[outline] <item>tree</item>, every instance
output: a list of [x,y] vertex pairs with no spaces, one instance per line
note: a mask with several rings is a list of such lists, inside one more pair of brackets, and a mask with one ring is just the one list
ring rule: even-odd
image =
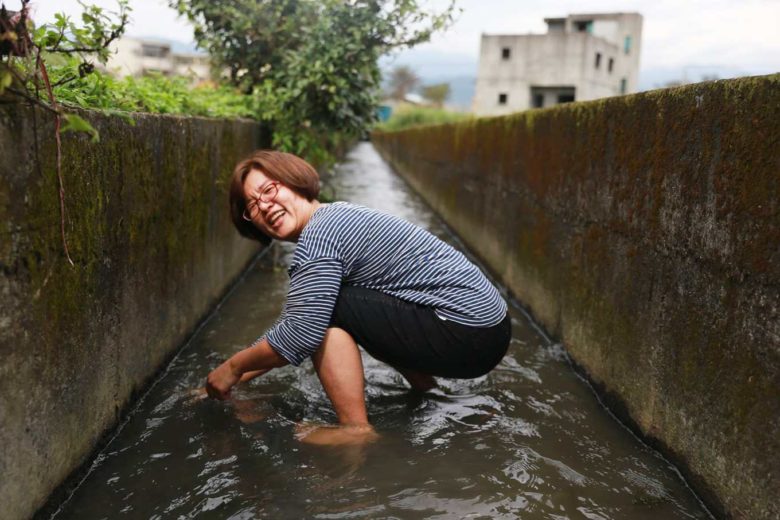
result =
[[284,60],[285,51],[301,47],[304,30],[316,22],[316,4],[305,0],[231,0],[216,2],[209,0],[169,0],[170,5],[188,18],[194,25],[194,37],[200,47],[207,50],[215,61],[229,70],[230,82],[251,92],[252,86],[267,78],[270,72],[280,67]]
[[422,94],[425,99],[429,101],[437,107],[442,107],[445,101],[449,98],[451,91],[449,83],[441,83],[425,86],[423,89]]
[[401,65],[394,68],[391,73],[389,82],[391,98],[398,100],[404,100],[407,94],[415,89],[419,84],[420,80],[419,78],[410,67]]
[[417,0],[228,0],[216,3],[211,0],[168,0],[195,24],[195,39],[201,47],[207,49],[218,63],[231,71],[231,81],[245,90],[257,93],[263,118],[271,122],[274,132],[275,146],[302,154],[334,132],[359,134],[374,120],[380,76],[377,62],[380,56],[396,48],[409,47],[428,40],[433,32],[445,28],[453,20],[454,4],[438,13],[424,11]]

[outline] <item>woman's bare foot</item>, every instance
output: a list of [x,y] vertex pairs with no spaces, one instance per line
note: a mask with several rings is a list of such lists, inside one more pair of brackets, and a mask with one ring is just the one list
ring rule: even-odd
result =
[[414,390],[424,392],[437,387],[436,379],[431,375],[413,371],[406,369],[402,369],[396,368],[409,383]]
[[235,415],[238,420],[245,424],[252,424],[266,419],[269,414],[269,410],[265,408],[263,400],[257,399],[239,400],[241,399],[233,399],[232,403],[234,407]]
[[302,423],[297,425],[295,435],[296,439],[304,443],[314,445],[342,446],[347,445],[361,445],[376,441],[379,436],[370,424],[350,425],[321,425],[309,423]]

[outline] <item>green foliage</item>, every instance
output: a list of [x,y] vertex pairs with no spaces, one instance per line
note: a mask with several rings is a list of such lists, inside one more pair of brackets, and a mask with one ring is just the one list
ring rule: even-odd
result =
[[[38,54],[46,64],[47,74],[53,97],[63,107],[78,107],[102,110],[110,113],[143,112],[181,114],[216,117],[256,117],[259,107],[256,98],[238,93],[234,87],[208,85],[192,89],[189,78],[169,78],[158,76],[118,79],[95,69],[90,61],[93,57],[105,63],[109,55],[108,43],[120,35],[127,18],[127,1],[119,0],[119,13],[112,14],[98,7],[84,5],[80,25],[58,12],[53,23],[43,25],[31,31],[31,43],[40,53],[14,57],[18,78],[27,84],[27,90],[47,95],[45,85],[40,85],[36,63]],[[86,120],[65,113],[63,131],[85,131],[96,139],[97,133]],[[14,78],[10,71],[0,70],[0,85],[9,84]]]
[[128,0],[117,0],[118,11],[109,11],[97,6],[80,3],[83,9],[80,25],[62,13],[55,13],[55,23],[42,25],[32,32],[32,42],[44,52],[75,55],[81,56],[84,63],[89,63],[89,56],[97,58],[100,62],[105,64],[109,56],[109,44],[123,33],[127,22],[130,9],[128,5]]
[[362,134],[374,120],[380,81],[378,58],[393,49],[413,45],[428,40],[433,31],[444,29],[452,20],[454,9],[452,4],[441,13],[425,12],[417,0],[229,0],[217,3],[210,0],[168,0],[195,24],[195,37],[201,47],[208,49],[219,64],[230,70],[230,79],[238,87],[258,97],[266,111],[260,116],[272,125],[275,146],[310,158],[314,155],[327,159],[335,141]]
[[230,81],[250,92],[254,86],[268,77],[269,72],[282,66],[285,50],[297,49],[304,39],[303,29],[314,23],[317,12],[316,2],[289,0],[260,1],[256,0],[225,0],[218,2],[210,0],[169,0],[169,4],[190,20],[194,26],[194,36],[200,47],[207,50],[216,61],[229,70]]
[[[86,5],[78,23],[59,13],[54,22],[31,30],[28,40],[35,52],[20,52],[13,67],[5,60],[0,68],[0,87],[19,79],[30,95],[47,94],[52,108],[71,106],[98,109],[119,114],[137,111],[219,117],[252,117],[266,122],[272,127],[275,147],[302,155],[319,164],[328,162],[338,147],[362,134],[374,122],[381,78],[377,62],[380,56],[398,48],[411,46],[429,39],[431,34],[451,24],[455,8],[452,4],[440,12],[427,12],[418,0],[226,0],[218,3],[210,0],[168,0],[194,23],[198,46],[209,51],[217,66],[228,71],[230,86],[190,87],[188,79],[157,76],[117,79],[95,70],[90,59],[106,62],[109,43],[123,33],[129,9],[127,0],[117,0],[119,8],[115,14],[98,7]],[[94,132],[86,121],[73,119],[65,122],[65,129]],[[45,86],[35,65],[40,57],[44,60],[50,81]]]
[[78,132],[85,132],[91,136],[93,142],[99,142],[99,133],[93,128],[91,124],[79,116],[74,114],[65,114],[63,118],[65,122],[60,131],[64,133],[71,131]]
[[[54,89],[55,95],[64,105],[102,110],[110,113],[135,112],[144,112],[203,116],[210,117],[242,117],[255,118],[262,109],[257,98],[242,94],[232,87],[207,84],[192,88],[189,78],[154,75],[139,78],[127,77],[123,79],[116,79],[109,75],[96,71],[92,73]],[[53,80],[73,74],[73,68],[79,66],[75,60],[58,66],[53,66],[51,74]]]
[[0,41],[4,43],[0,51],[0,96],[6,92],[38,104],[62,116],[66,120],[62,131],[84,131],[97,140],[97,131],[86,121],[76,116],[61,112],[55,91],[62,91],[64,86],[70,83],[84,80],[94,72],[93,58],[105,64],[109,56],[109,44],[123,34],[129,15],[128,0],[117,0],[118,11],[114,12],[92,5],[81,4],[83,8],[79,24],[60,12],[56,14],[54,22],[35,27],[29,17],[29,0],[23,0],[20,11],[12,14],[7,11],[4,5],[0,6]]
[[394,113],[388,121],[382,124],[376,126],[377,129],[383,131],[393,131],[415,126],[441,124],[466,120],[474,117],[469,114],[444,110],[435,108],[413,107],[403,108]]
[[4,69],[0,69],[0,95],[8,87],[12,86],[13,80],[13,76],[10,70]]

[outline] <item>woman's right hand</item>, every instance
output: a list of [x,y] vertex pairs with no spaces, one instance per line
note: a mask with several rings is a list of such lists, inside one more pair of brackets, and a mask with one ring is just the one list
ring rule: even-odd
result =
[[221,400],[227,399],[230,395],[231,390],[242,378],[242,374],[238,374],[234,372],[230,359],[215,369],[208,375],[205,387],[209,397]]
[[275,352],[264,337],[262,340],[247,348],[235,354],[227,361],[212,371],[208,376],[206,384],[206,391],[210,397],[222,400],[227,399],[233,386],[242,381],[246,381],[263,374],[275,367],[280,367],[288,364],[287,360]]

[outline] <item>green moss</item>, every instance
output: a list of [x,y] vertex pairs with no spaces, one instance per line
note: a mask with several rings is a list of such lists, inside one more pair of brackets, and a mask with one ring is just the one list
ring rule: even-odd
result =
[[3,224],[0,228],[0,234],[3,238],[0,241],[0,265],[8,265],[12,262],[13,240],[13,222],[10,216],[10,187],[0,175],[0,220]]
[[[41,177],[29,190],[29,212],[25,218],[33,231],[26,235],[27,244],[23,259],[33,296],[34,321],[43,324],[42,335],[54,344],[62,338],[75,344],[83,340],[93,321],[117,290],[121,266],[158,266],[161,284],[178,283],[163,275],[167,270],[193,273],[195,263],[208,246],[208,233],[216,187],[212,165],[219,164],[218,175],[223,181],[228,178],[235,160],[250,149],[237,150],[238,142],[232,130],[224,131],[216,145],[207,128],[215,128],[225,123],[140,117],[136,129],[113,118],[98,117],[93,122],[106,137],[96,145],[80,135],[63,135],[62,164],[66,208],[65,231],[68,247],[75,266],[70,266],[65,259],[60,231],[60,212],[54,143],[49,139],[41,140],[39,152]],[[224,197],[220,191],[218,203],[223,203]],[[126,257],[116,258],[119,251]]]

